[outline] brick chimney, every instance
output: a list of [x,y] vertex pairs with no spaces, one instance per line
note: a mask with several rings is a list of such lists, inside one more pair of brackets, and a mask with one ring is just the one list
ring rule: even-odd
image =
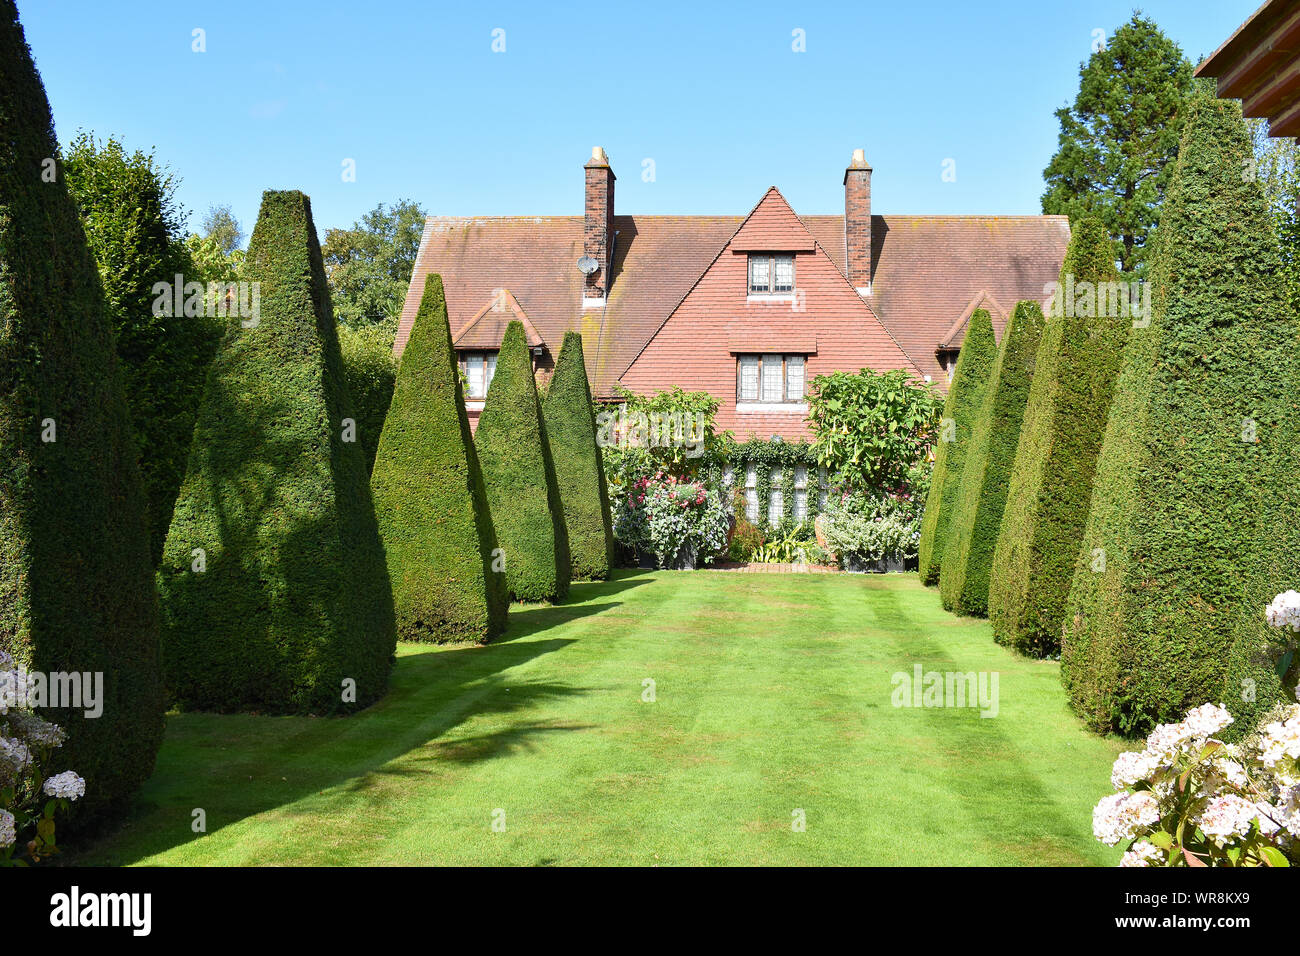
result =
[[866,163],[863,149],[856,149],[844,176],[845,200],[846,271],[848,279],[861,296],[869,295],[871,282],[871,179],[872,167]]
[[584,278],[584,305],[590,300],[603,300],[608,290],[610,281],[613,229],[615,176],[603,148],[596,145],[585,167],[584,254],[597,260],[600,268]]

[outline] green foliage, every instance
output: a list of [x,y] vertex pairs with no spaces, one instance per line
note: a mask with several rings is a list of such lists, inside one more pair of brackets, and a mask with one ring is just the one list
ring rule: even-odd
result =
[[1069,600],[1061,674],[1073,706],[1094,728],[1138,735],[1206,701],[1227,705],[1242,727],[1286,694],[1264,649],[1269,638],[1263,612],[1271,597],[1300,581],[1300,478],[1296,467],[1297,371],[1300,344],[1279,273],[1280,258],[1261,185],[1240,175],[1251,150],[1238,103],[1218,100],[1206,89],[1193,98],[1153,262],[1153,317],[1149,328],[1133,330],[1096,472],[1092,505]]
[[[163,644],[168,686],[179,706],[197,709],[333,714],[361,708],[383,695],[395,645],[393,602],[360,445],[344,440],[342,419],[355,417],[347,391],[336,331],[308,197],[297,191],[267,191],[249,248],[244,277],[260,284],[261,313],[252,328],[232,320],[212,368],[158,577],[164,610]],[[345,681],[355,681],[355,700],[344,698]]]
[[40,716],[58,723],[70,734],[59,766],[75,768],[86,780],[87,795],[77,814],[82,821],[121,809],[152,771],[163,728],[156,599],[152,579],[144,499],[109,319],[96,268],[58,153],[48,101],[11,0],[0,0],[0,293],[0,646],[29,671],[103,673],[103,714],[88,720],[82,708],[48,708]]
[[441,642],[468,640],[486,642],[500,634],[506,625],[508,599],[505,579],[499,566],[494,568],[498,544],[472,439],[452,344],[442,280],[437,274],[427,277],[423,295],[397,375],[391,407],[385,421],[372,476],[375,505],[393,587],[399,634],[402,640]]
[[[1040,344],[990,576],[989,611],[996,640],[1033,656],[1052,656],[1059,651],[1062,619],[1091,498],[1093,477],[1124,344],[1135,319],[1124,309],[1098,308],[1102,290],[1117,287],[1112,245],[1100,220],[1084,219],[1076,227],[1062,267],[1059,287],[1051,302]],[[1092,301],[1088,289],[1098,292]]]
[[417,203],[401,199],[390,208],[381,203],[367,213],[349,229],[329,229],[322,253],[339,321],[354,328],[396,318],[400,313],[410,281],[423,232],[426,213]]
[[[752,467],[755,472],[755,497],[758,503],[756,525],[764,537],[782,533],[798,523],[794,518],[798,469],[803,469],[806,494],[806,515],[801,521],[810,526],[819,513],[821,482],[815,450],[809,442],[788,442],[781,439],[760,439],[752,436],[738,443],[727,433],[719,441],[700,469],[700,477],[710,489],[725,489],[735,494],[740,516],[745,514],[744,493],[747,471]],[[778,523],[770,521],[769,504],[773,490],[780,492],[784,515]],[[731,467],[730,486],[726,481],[726,470]]]
[[763,535],[757,527],[742,516],[736,516],[735,522],[728,545],[728,560],[742,562],[750,561],[756,552],[764,543]]
[[601,453],[597,443],[595,420],[580,333],[568,330],[565,335],[543,405],[545,426],[556,475],[568,538],[572,578],[576,580],[602,580],[607,577],[613,561],[613,540],[609,499]]
[[827,469],[833,483],[843,489],[859,491],[893,490],[915,484],[917,470],[922,470],[938,426],[943,400],[931,384],[918,382],[903,369],[879,373],[864,368],[856,373],[838,371],[813,379],[814,393],[809,399],[809,422],[818,463]]
[[1036,354],[1045,319],[1038,303],[1024,300],[1016,305],[1005,329],[989,391],[974,430],[971,450],[966,459],[956,506],[942,560],[941,597],[946,609],[969,615],[986,616],[988,608],[989,577],[1036,360]]
[[243,231],[229,204],[210,206],[202,221],[202,237],[212,242],[222,256],[231,257],[239,250],[244,238]]
[[1044,172],[1047,188],[1042,198],[1043,213],[1069,215],[1073,223],[1084,217],[1098,217],[1117,244],[1122,271],[1141,274],[1148,257],[1147,242],[1159,219],[1161,206],[1177,153],[1182,121],[1181,110],[1192,88],[1192,66],[1176,43],[1163,34],[1155,23],[1135,12],[1080,69],[1080,89],[1073,105],[1055,111],[1061,126],[1058,150]]
[[716,433],[713,422],[720,402],[707,392],[687,392],[675,387],[645,397],[620,388],[621,403],[615,407],[608,406],[596,415],[597,436],[611,497],[615,497],[634,481],[661,472],[681,478],[696,478],[702,467],[717,460],[716,451],[731,435]]
[[821,525],[828,549],[838,556],[843,565],[852,557],[867,563],[890,559],[905,560],[916,556],[921,532],[922,514],[910,497],[886,493],[867,496],[856,494],[839,495],[830,502]]
[[565,518],[523,326],[517,319],[508,325],[500,348],[496,370],[480,418],[475,440],[497,538],[504,555],[508,588],[513,597],[521,601],[564,600],[570,584],[571,566]]
[[997,345],[988,310],[976,309],[971,316],[944,407],[934,465],[923,516],[918,547],[918,569],[922,583],[935,586],[940,580],[942,558],[953,513],[956,509],[966,455],[972,444],[975,421],[982,407],[997,355]]
[[71,142],[65,164],[68,186],[80,208],[88,244],[95,257],[116,344],[148,506],[152,559],[157,564],[171,517],[173,504],[183,475],[206,373],[222,332],[221,322],[203,315],[187,316],[169,300],[165,315],[155,307],[154,283],[172,287],[178,274],[187,282],[207,280],[197,272],[180,237],[181,212],[176,206],[174,177],[158,167],[153,155],[138,151],[129,154],[116,138],[99,144],[85,132]]
[[386,320],[377,324],[355,328],[339,324],[338,333],[348,388],[356,414],[357,436],[366,460],[368,472],[372,471],[379,441],[393,394],[397,368],[393,350],[397,324],[395,320]]

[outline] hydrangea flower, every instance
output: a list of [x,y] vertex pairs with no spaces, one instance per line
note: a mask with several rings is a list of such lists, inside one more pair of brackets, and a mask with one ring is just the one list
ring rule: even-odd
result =
[[1093,816],[1093,831],[1096,838],[1109,846],[1114,846],[1123,840],[1133,838],[1140,828],[1153,826],[1160,821],[1159,806],[1155,797],[1148,790],[1133,793],[1121,792],[1104,798],[1096,805]]
[[1300,593],[1294,590],[1289,590],[1276,596],[1266,610],[1266,619],[1271,626],[1282,629],[1288,628],[1293,632],[1300,631]]
[[66,771],[46,779],[43,788],[45,794],[50,797],[74,800],[85,795],[85,780],[72,771]]
[[15,818],[14,815],[6,810],[0,809],[0,849],[6,848],[13,845],[16,840]]
[[1119,867],[1146,867],[1156,865],[1164,860],[1164,855],[1159,849],[1149,842],[1144,840],[1139,840],[1123,855]]
[[1259,814],[1258,809],[1250,802],[1234,794],[1225,794],[1213,799],[1201,815],[1198,824],[1203,833],[1217,845],[1222,846],[1249,833],[1252,822]]

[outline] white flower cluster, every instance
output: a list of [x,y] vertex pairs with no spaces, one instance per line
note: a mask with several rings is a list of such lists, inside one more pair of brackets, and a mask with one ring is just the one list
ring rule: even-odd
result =
[[1294,632],[1300,631],[1300,594],[1294,590],[1289,590],[1276,596],[1266,610],[1266,618],[1269,624],[1276,628],[1288,628]]
[[66,771],[46,779],[43,788],[45,794],[50,797],[74,800],[85,795],[85,780],[72,771]]
[[1262,728],[1260,746],[1260,759],[1266,766],[1271,768],[1288,759],[1293,760],[1300,756],[1300,707],[1294,707],[1289,710],[1290,716],[1283,720],[1271,722]]
[[[71,770],[46,778],[39,787],[43,772],[42,764],[50,752],[64,743],[67,734],[58,726],[37,716],[28,709],[29,685],[27,672],[6,652],[0,649],[0,790],[10,794],[16,802],[9,807],[0,806],[0,858],[8,858],[19,838],[14,810],[21,810],[26,819],[43,817],[44,797],[75,800],[85,795],[85,780]],[[37,843],[46,838],[38,834]],[[33,855],[45,849],[31,850]],[[54,844],[40,844],[47,848]]]
[[1191,710],[1181,722],[1158,725],[1147,738],[1144,750],[1122,753],[1113,764],[1111,783],[1117,792],[1103,798],[1093,811],[1093,831],[1097,839],[1111,846],[1131,840],[1120,866],[1137,867],[1185,862],[1184,851],[1211,865],[1237,865],[1243,860],[1255,863],[1300,849],[1300,772],[1300,705],[1289,705],[1240,745],[1227,745],[1215,737],[1234,720],[1221,705],[1206,704]]
[[1163,854],[1152,844],[1144,840],[1140,840],[1135,842],[1122,858],[1119,867],[1145,867],[1158,864],[1163,858]]
[[1123,791],[1103,798],[1097,805],[1093,814],[1093,830],[1096,838],[1111,847],[1126,839],[1132,839],[1140,830],[1156,825],[1160,819],[1160,808],[1156,798],[1150,791],[1127,792]]

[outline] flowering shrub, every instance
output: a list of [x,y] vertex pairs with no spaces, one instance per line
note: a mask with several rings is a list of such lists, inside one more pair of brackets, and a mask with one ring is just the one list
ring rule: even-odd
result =
[[1300,631],[1300,594],[1292,589],[1276,596],[1265,612],[1268,623],[1282,633],[1278,640],[1279,647],[1276,651],[1278,658],[1276,667],[1279,678],[1284,678],[1291,665],[1295,652],[1295,634]]
[[700,562],[709,562],[726,548],[729,510],[719,495],[709,493],[702,483],[678,478],[660,471],[653,476],[639,479],[629,484],[626,494],[620,499],[615,520],[615,535],[625,545],[654,554],[659,567],[672,566],[686,556]]
[[1098,840],[1112,846],[1130,840],[1120,866],[1288,866],[1297,858],[1300,812],[1300,704],[1281,705],[1265,718],[1256,732],[1238,744],[1226,744],[1214,737],[1233,721],[1223,707],[1207,703],[1189,712],[1181,723],[1159,725],[1147,739],[1144,750],[1121,754],[1113,766],[1112,782],[1117,792],[1100,800],[1093,812],[1093,831]]
[[873,495],[845,494],[830,502],[821,528],[828,547],[843,559],[854,554],[867,562],[889,558],[905,559],[916,556],[922,513],[916,498],[906,490]]
[[0,866],[16,866],[38,861],[59,851],[55,839],[55,814],[68,810],[70,803],[85,794],[85,781],[72,770],[46,777],[46,769],[52,752],[64,743],[65,735],[61,728],[34,715],[27,708],[27,673],[6,653],[0,650]]

